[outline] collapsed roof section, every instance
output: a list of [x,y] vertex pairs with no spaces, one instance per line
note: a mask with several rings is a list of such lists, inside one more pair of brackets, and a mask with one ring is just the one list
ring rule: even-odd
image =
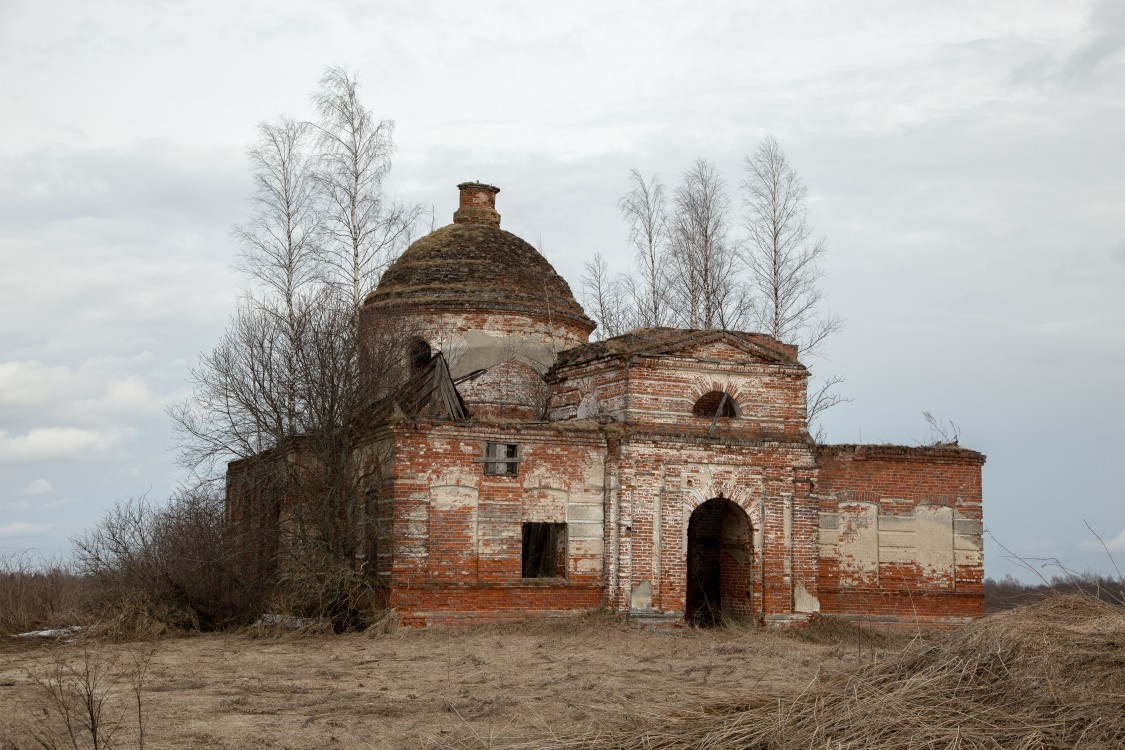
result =
[[442,419],[460,422],[469,420],[469,411],[451,376],[450,371],[443,354],[439,351],[431,356],[425,363],[416,368],[412,375],[394,394],[375,405],[372,414],[373,422],[383,421],[398,415],[413,419],[418,418]]

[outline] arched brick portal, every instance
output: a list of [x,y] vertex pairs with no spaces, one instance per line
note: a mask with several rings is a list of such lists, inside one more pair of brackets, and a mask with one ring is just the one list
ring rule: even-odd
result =
[[753,566],[752,527],[746,512],[737,504],[721,496],[705,501],[695,509],[689,518],[687,553],[687,577],[685,619],[698,625],[713,625],[725,618],[748,619],[753,618]]

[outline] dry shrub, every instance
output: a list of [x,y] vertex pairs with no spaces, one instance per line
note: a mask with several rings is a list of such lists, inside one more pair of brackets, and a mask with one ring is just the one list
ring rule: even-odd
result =
[[92,614],[104,635],[129,638],[151,636],[165,629],[209,630],[222,627],[237,617],[230,593],[236,584],[223,536],[224,510],[222,496],[202,487],[183,491],[159,506],[141,497],[115,504],[95,527],[74,540],[76,569],[93,583]]
[[362,572],[328,554],[316,554],[319,550],[304,549],[302,554],[286,558],[279,567],[277,584],[270,610],[289,614],[296,617],[328,622],[335,632],[363,630],[377,617],[375,604],[378,598],[374,580]]
[[[26,671],[26,676],[34,687],[17,713],[0,733],[5,750],[32,747],[54,750],[60,748],[103,750],[131,746],[144,750],[147,736],[147,722],[144,705],[144,693],[150,664],[156,648],[150,643],[134,643],[124,650],[54,647],[50,651],[51,659],[43,669]],[[127,735],[130,741],[126,743],[121,740]]]
[[792,750],[812,748],[905,750],[979,748],[1119,748],[1125,746],[1125,610],[1086,596],[1058,596],[990,617],[928,641],[917,640],[900,655],[849,674],[812,684],[797,696],[756,696],[726,704],[676,713],[651,707],[628,707],[617,721],[610,721],[581,737],[523,745],[517,747],[635,750],[677,750],[691,748],[743,748],[749,750]]
[[135,641],[155,639],[177,631],[199,629],[198,621],[190,616],[190,612],[169,603],[154,600],[144,592],[101,588],[92,600],[87,618],[88,625],[82,630],[81,640]]
[[0,635],[67,626],[81,621],[81,614],[89,593],[89,582],[62,563],[41,560],[26,552],[0,555]]
[[397,611],[392,609],[383,612],[362,632],[369,637],[374,637],[391,634],[397,629],[399,622]]
[[156,504],[143,497],[117,502],[93,528],[74,540],[76,569],[91,583],[88,621],[99,636],[122,639],[147,638],[176,630],[209,631],[254,622],[263,611],[329,622],[336,632],[366,628],[381,598],[372,578],[356,568],[353,556],[329,547],[317,529],[259,563],[254,545],[225,536],[225,507],[220,485],[202,485],[180,490],[165,503]]

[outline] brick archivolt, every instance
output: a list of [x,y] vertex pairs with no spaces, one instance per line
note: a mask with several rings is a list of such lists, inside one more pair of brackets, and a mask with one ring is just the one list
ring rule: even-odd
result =
[[732,501],[746,512],[753,519],[760,503],[760,499],[757,493],[752,493],[750,489],[734,482],[717,483],[713,481],[707,481],[706,483],[681,489],[678,493],[671,493],[679,496],[681,505],[688,516],[697,508],[710,499],[719,498]]

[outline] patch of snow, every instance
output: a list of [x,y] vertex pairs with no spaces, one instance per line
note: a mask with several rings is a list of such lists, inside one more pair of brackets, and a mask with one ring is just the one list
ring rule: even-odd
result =
[[69,626],[69,627],[26,632],[12,635],[12,637],[21,638],[59,638],[68,637],[76,635],[82,630],[82,626]]
[[311,627],[316,625],[321,621],[311,618],[304,618],[287,615],[277,614],[263,614],[257,622],[257,626],[269,625],[287,628],[296,629]]

